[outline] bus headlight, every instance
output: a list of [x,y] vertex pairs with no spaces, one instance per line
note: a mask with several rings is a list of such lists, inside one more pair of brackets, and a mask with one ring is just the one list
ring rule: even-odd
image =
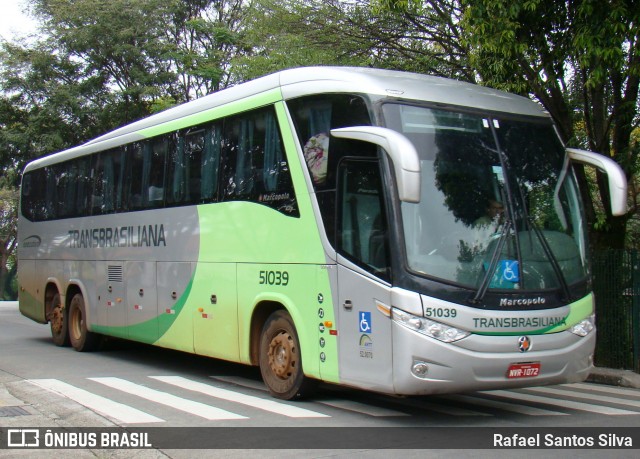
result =
[[417,332],[432,338],[448,343],[457,341],[470,335],[470,332],[464,331],[451,326],[422,317],[418,317],[396,308],[392,308],[392,317],[394,321],[403,326]]
[[589,334],[595,327],[595,316],[591,315],[569,329],[571,332],[579,336],[583,337]]

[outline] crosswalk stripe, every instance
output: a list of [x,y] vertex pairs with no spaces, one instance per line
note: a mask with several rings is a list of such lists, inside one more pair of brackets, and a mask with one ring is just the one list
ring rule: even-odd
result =
[[638,415],[640,413],[632,411],[597,405],[593,405],[585,403],[566,400],[558,399],[536,395],[517,392],[513,392],[504,390],[497,390],[493,391],[483,391],[482,393],[499,397],[537,403],[544,403],[566,408],[608,415]]
[[594,401],[624,405],[636,408],[640,408],[640,400],[628,400],[615,397],[598,395],[596,394],[589,394],[567,390],[558,389],[549,387],[541,388],[532,388],[534,387],[526,389],[529,391],[564,396],[570,396],[576,398]]
[[55,379],[35,379],[26,381],[30,383],[57,394],[72,400],[109,418],[117,422],[129,424],[138,423],[152,423],[165,422],[165,420],[154,416],[126,405],[92,393]]
[[500,409],[500,410],[509,411],[525,415],[538,416],[548,416],[569,415],[566,413],[533,407],[526,405],[520,405],[496,400],[464,395],[451,395],[445,397],[447,399],[469,403],[474,405]]
[[615,394],[626,396],[632,396],[640,398],[640,390],[632,388],[627,388],[606,386],[599,384],[574,383],[560,386],[561,387],[565,387],[581,389],[592,391]]
[[171,394],[153,389],[133,383],[129,381],[113,377],[102,377],[98,378],[87,378],[93,381],[131,394],[167,406],[210,420],[224,420],[247,419],[247,417],[208,405],[179,397]]
[[179,387],[204,394],[210,396],[238,403],[285,416],[295,418],[321,418],[330,416],[296,406],[289,405],[272,400],[265,399],[228,390],[211,386],[206,384],[191,380],[178,376],[148,376],[151,378]]
[[354,401],[341,399],[321,399],[316,402],[333,407],[376,417],[394,417],[409,416],[409,414],[389,409],[366,404]]
[[245,378],[232,376],[208,376],[212,379],[223,382],[247,388],[264,392],[268,392],[268,390],[263,382]]

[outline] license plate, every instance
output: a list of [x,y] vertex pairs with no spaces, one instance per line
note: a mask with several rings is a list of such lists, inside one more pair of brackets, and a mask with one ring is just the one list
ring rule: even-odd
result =
[[534,377],[538,376],[540,372],[541,364],[538,362],[534,362],[530,363],[521,363],[511,364],[508,369],[507,374],[507,378],[512,379]]

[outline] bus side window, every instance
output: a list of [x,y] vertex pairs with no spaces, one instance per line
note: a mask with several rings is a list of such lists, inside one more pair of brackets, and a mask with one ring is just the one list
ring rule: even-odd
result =
[[331,129],[350,126],[371,125],[372,118],[365,99],[361,96],[345,94],[321,94],[323,95],[308,96],[288,101],[287,103],[305,159],[322,217],[327,238],[332,245],[336,245],[335,223],[336,201],[336,183],[337,169],[341,159],[346,156],[361,156],[376,157],[378,151],[374,145],[359,143],[349,140],[332,138],[329,133]]
[[143,189],[146,190],[143,177],[144,163],[143,143],[136,143],[128,146],[127,151],[128,164],[127,171],[128,177],[126,181],[129,185],[129,188],[126,201],[127,202],[126,206],[128,210],[138,210],[143,208]]
[[254,191],[256,169],[264,146],[258,140],[255,114],[251,113],[225,120],[225,128],[224,132],[225,142],[225,161],[223,169],[223,181],[224,196],[226,200],[251,200],[253,189]]
[[46,219],[46,201],[45,199],[47,182],[45,169],[37,169],[28,173],[23,177],[21,204],[22,214],[31,221],[41,221]]
[[299,213],[292,184],[291,177],[276,116],[272,106],[225,120],[222,177],[223,200],[232,200],[253,201],[275,209],[284,214],[298,217]]
[[76,212],[76,216],[89,216],[91,211],[90,207],[91,187],[91,157],[82,157],[74,160],[77,164],[76,188],[77,187],[75,204]]
[[177,205],[201,202],[201,170],[202,154],[204,149],[205,137],[205,130],[201,127],[175,139],[174,146],[170,151],[168,168],[167,172],[168,176],[167,180],[168,192],[166,197],[168,205]]
[[201,168],[205,139],[205,133],[204,129],[199,129],[194,132],[190,132],[185,136],[184,155],[185,176],[184,187],[185,203],[201,203],[201,174],[202,170]]
[[215,201],[217,197],[218,176],[219,170],[222,143],[221,128],[220,124],[215,123],[206,129],[204,137],[204,149],[201,158],[201,163],[200,167],[201,171],[200,179],[201,189],[201,202],[208,202]]
[[76,190],[75,183],[77,172],[74,162],[65,162],[67,163],[57,164],[51,167],[56,183],[56,193],[57,201],[55,204],[55,218],[64,218],[73,217],[75,212],[75,194]]
[[[185,201],[186,196],[185,192],[186,176],[185,171],[187,166],[185,156],[185,140],[183,136],[178,136],[172,144],[172,147],[168,153],[167,175],[167,179],[166,183],[168,188],[166,198],[167,205],[178,205]],[[156,189],[161,189],[157,184],[150,183],[150,187],[158,187]],[[152,191],[149,191],[149,199],[151,200]],[[159,182],[156,178],[155,182]]]
[[46,194],[44,210],[44,220],[52,220],[58,218],[57,214],[58,192],[55,170],[51,167],[45,167],[46,179]]
[[155,139],[153,139],[145,145],[144,152],[143,177],[143,183],[146,187],[146,194],[143,189],[143,203],[145,208],[161,207],[164,205],[165,193],[165,165],[167,154],[169,147],[169,139],[165,136]]
[[347,159],[342,162],[338,170],[338,215],[337,230],[338,250],[344,255],[374,274],[389,281],[390,266],[389,261],[389,251],[387,239],[387,224],[382,191],[380,170],[378,161]]
[[113,213],[121,203],[122,189],[122,151],[119,149],[102,152],[94,157],[95,161],[93,171],[93,186],[91,194],[91,204],[92,214],[96,215]]

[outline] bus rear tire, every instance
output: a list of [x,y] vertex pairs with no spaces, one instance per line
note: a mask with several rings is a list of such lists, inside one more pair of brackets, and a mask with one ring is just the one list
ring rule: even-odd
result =
[[98,335],[87,330],[86,321],[86,314],[84,302],[82,295],[78,293],[72,299],[69,308],[68,320],[69,326],[69,337],[72,347],[79,352],[85,352],[95,350],[99,343],[99,335]]
[[51,301],[50,311],[48,315],[53,343],[57,346],[69,346],[70,342],[68,330],[68,310],[63,305],[61,299],[60,294],[56,292]]
[[278,310],[271,314],[263,326],[260,341],[259,363],[262,377],[270,392],[276,398],[287,400],[303,397],[309,389],[309,381],[304,375],[302,364],[299,341],[293,322],[288,313],[282,310]]

